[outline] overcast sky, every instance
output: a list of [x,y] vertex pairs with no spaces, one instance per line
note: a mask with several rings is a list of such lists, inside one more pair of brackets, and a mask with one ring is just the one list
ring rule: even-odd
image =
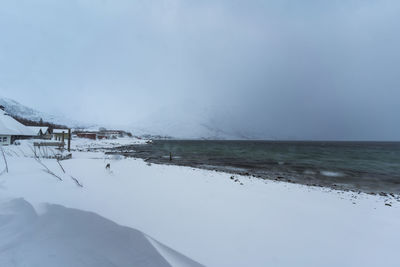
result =
[[24,104],[49,113],[62,114],[81,121],[131,127],[152,127],[172,134],[179,132],[195,135],[202,127],[217,128],[225,132],[260,138],[291,139],[321,139],[400,140],[400,0],[270,0],[95,0],[2,0],[0,5],[0,96],[12,98]]

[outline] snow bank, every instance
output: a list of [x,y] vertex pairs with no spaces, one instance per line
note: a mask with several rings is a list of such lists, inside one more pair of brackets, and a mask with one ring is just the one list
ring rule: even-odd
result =
[[43,214],[37,214],[32,206],[26,201],[22,199],[14,200],[0,203],[0,266],[39,266],[44,267],[63,266],[85,267],[90,266],[103,267],[146,266],[150,267],[191,266],[202,266],[197,263],[152,239],[139,231],[118,225],[93,213],[67,208],[57,205],[46,205]]
[[103,149],[116,147],[121,146],[135,145],[140,144],[144,144],[150,140],[141,139],[137,139],[132,137],[123,137],[125,138],[110,139],[94,140],[82,138],[74,138],[72,143],[71,144],[71,148],[75,150],[81,151],[85,151]]

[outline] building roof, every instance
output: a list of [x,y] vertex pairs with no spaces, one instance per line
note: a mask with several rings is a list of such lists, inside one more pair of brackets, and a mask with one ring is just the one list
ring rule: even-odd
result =
[[0,109],[0,135],[24,136],[34,136],[37,134],[36,133],[10,116],[4,111]]
[[47,131],[49,127],[45,127],[33,126],[28,126],[28,128],[29,128],[37,134],[40,134],[40,131],[42,131],[42,134],[45,134]]
[[53,129],[53,134],[62,134],[64,132],[66,135],[68,133],[69,129]]

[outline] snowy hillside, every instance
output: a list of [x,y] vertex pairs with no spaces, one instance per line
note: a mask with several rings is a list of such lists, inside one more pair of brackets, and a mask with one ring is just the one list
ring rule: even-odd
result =
[[201,112],[191,116],[182,111],[178,117],[174,112],[167,110],[155,111],[151,113],[144,119],[135,121],[126,125],[116,125],[104,123],[105,124],[93,124],[80,122],[61,116],[57,116],[42,112],[26,106],[12,99],[0,97],[0,105],[3,105],[8,113],[12,115],[39,122],[41,118],[44,121],[59,124],[66,125],[72,128],[85,128],[91,130],[96,130],[100,127],[105,127],[111,129],[119,129],[131,132],[137,136],[150,136],[155,139],[160,138],[197,139],[235,140],[261,139],[261,137],[255,133],[241,130],[241,131],[209,119],[208,115]]
[[34,121],[40,121],[41,119],[44,121],[53,123],[58,124],[66,125],[70,127],[75,127],[82,126],[82,123],[69,119],[63,116],[56,116],[39,111],[23,105],[16,101],[8,98],[0,97],[0,105],[4,106],[6,111],[11,115],[20,117]]
[[179,112],[173,109],[166,109],[162,110],[156,110],[146,116],[146,118],[132,122],[127,130],[131,131],[135,135],[144,135],[149,134],[153,136],[167,136],[180,139],[198,139],[221,140],[239,140],[260,139],[262,136],[247,130],[239,130],[218,120],[213,119],[211,112],[206,110],[186,112],[184,109]]

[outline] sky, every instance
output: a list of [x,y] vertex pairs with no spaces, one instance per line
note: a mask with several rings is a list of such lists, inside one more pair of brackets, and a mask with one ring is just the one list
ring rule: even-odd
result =
[[2,0],[0,11],[0,96],[14,99],[25,105],[53,114],[62,114],[76,120],[115,127],[122,127],[181,137],[226,136],[233,138],[316,140],[400,140],[400,0],[269,0],[76,0]]

